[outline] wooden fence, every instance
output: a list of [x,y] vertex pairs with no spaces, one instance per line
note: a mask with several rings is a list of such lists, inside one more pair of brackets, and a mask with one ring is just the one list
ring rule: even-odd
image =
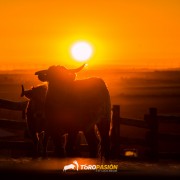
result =
[[16,134],[16,131],[20,131],[22,132],[22,136],[21,140],[13,140],[12,136],[5,138],[4,137],[0,139],[0,149],[7,149],[11,151],[10,154],[12,155],[14,151],[15,150],[19,149],[20,150],[32,149],[32,143],[31,143],[28,141],[23,140],[23,136],[26,129],[27,129],[26,118],[25,112],[28,105],[28,101],[20,102],[15,102],[7,100],[1,99],[0,100],[0,109],[5,109],[13,111],[18,111],[22,114],[22,118],[18,121],[19,120],[9,119],[0,119],[0,128],[3,129],[13,131],[14,129]]
[[[156,161],[158,160],[160,156],[159,147],[159,142],[163,140],[163,141],[167,141],[176,143],[180,143],[180,134],[164,133],[160,133],[159,131],[159,127],[160,123],[166,123],[170,124],[174,123],[178,125],[179,123],[180,125],[180,117],[172,116],[166,116],[158,115],[157,113],[157,109],[155,108],[149,108],[149,113],[144,115],[144,120],[130,119],[121,117],[120,112],[120,106],[118,105],[114,105],[112,111],[113,109],[112,124],[111,140],[112,144],[112,153],[116,159],[119,155],[119,152],[120,146],[125,144],[130,145],[138,145],[145,146],[148,150],[147,155],[149,159]],[[133,138],[129,138],[121,136],[121,134],[120,129],[121,125],[126,125],[131,127],[135,127],[142,128],[146,129],[146,134],[144,138],[144,139]],[[173,157],[173,154],[167,152],[166,156],[169,157]],[[180,156],[180,152],[179,151],[176,155]]]
[[[159,123],[171,123],[180,124],[180,117],[170,116],[162,116],[157,114],[157,108],[149,108],[149,113],[144,115],[144,120],[130,119],[121,117],[120,110],[120,105],[113,105],[112,110],[112,119],[111,142],[111,150],[114,158],[119,158],[119,151],[122,145],[138,145],[143,146],[148,148],[147,156],[152,160],[158,160],[159,154],[158,144],[160,140],[180,142],[180,135],[169,134],[165,134],[159,133]],[[14,102],[0,99],[0,109],[6,109],[13,110],[22,112],[22,121],[9,120],[5,119],[0,119],[0,128],[6,128],[20,130],[25,130],[27,125],[25,120],[26,118],[25,114],[28,103],[28,101],[22,102]],[[144,138],[128,138],[121,135],[120,129],[121,125],[125,125],[131,127],[143,128],[147,131]],[[9,149],[15,148],[24,149],[29,148],[33,144],[22,140],[20,141],[2,140],[1,137],[0,144],[0,149],[5,148],[11,148]]]

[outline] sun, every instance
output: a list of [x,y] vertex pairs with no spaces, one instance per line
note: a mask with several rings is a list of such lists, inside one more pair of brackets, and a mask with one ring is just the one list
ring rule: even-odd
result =
[[81,62],[88,60],[92,55],[93,51],[92,47],[88,42],[84,42],[84,41],[82,42],[77,42],[72,45],[71,50],[71,54],[74,59]]

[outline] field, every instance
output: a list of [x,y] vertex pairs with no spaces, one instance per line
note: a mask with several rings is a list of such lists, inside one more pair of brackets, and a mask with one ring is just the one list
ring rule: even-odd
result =
[[[142,119],[144,115],[148,110],[149,107],[154,107],[158,108],[158,113],[168,115],[180,115],[180,104],[177,102],[180,102],[180,71],[171,70],[167,71],[163,71],[145,70],[141,69],[137,70],[131,69],[101,69],[96,70],[88,69],[90,70],[85,70],[79,73],[77,78],[79,79],[93,76],[100,77],[104,79],[109,89],[111,97],[112,105],[117,104],[121,105],[121,115],[124,117],[134,118],[138,118]],[[0,72],[0,98],[15,101],[21,101],[26,100],[20,97],[21,89],[21,83],[28,89],[41,83],[34,74],[35,71],[27,71],[18,71]]]

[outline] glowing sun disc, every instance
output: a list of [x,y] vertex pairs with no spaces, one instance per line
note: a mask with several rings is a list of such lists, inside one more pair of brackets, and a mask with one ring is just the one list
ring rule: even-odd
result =
[[86,60],[90,58],[93,52],[92,48],[90,44],[86,42],[78,42],[74,44],[73,44],[71,49],[71,53],[72,57],[78,61],[82,61],[81,62]]

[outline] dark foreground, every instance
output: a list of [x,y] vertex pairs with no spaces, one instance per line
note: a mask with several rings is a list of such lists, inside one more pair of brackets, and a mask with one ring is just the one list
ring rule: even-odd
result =
[[[50,180],[59,179],[74,178],[78,179],[82,179],[86,180],[86,178],[95,179],[93,178],[103,179],[107,177],[111,177],[116,179],[146,179],[180,179],[180,162],[162,161],[157,162],[159,163],[154,163],[138,161],[122,160],[115,160],[108,162],[102,162],[98,159],[82,158],[64,158],[60,159],[54,158],[42,159],[20,158],[16,159],[10,158],[0,158],[0,179],[25,179],[23,180],[32,179],[52,179]],[[87,170],[81,169],[82,165],[86,165],[87,168],[90,165],[103,165],[118,165],[117,171],[115,170],[104,169],[98,170]],[[78,171],[77,169],[73,170],[69,170],[63,171],[64,166],[68,165],[73,164],[76,159],[79,165]]]

